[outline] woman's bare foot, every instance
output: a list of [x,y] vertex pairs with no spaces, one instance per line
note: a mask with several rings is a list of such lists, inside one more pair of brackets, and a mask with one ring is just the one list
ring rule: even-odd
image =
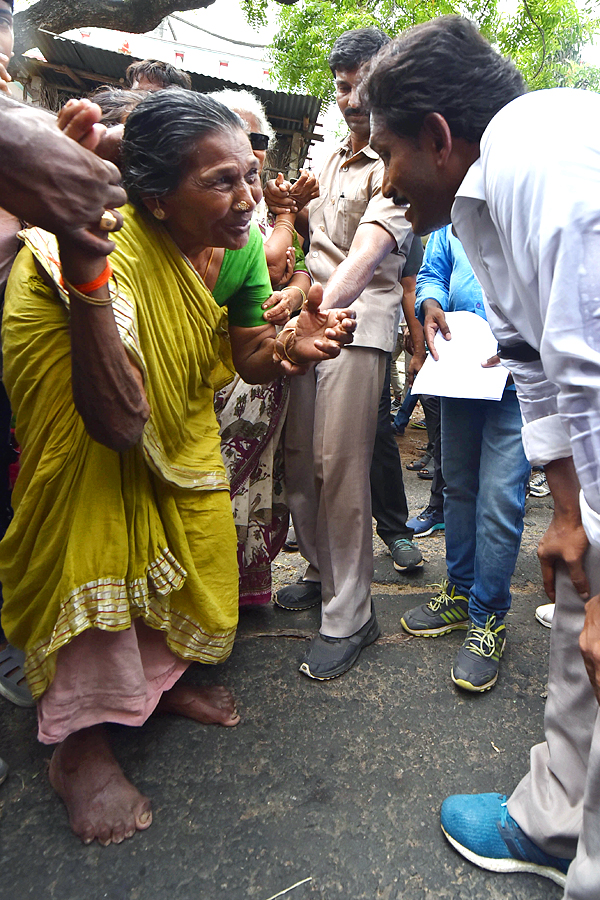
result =
[[157,708],[158,712],[175,714],[191,718],[204,724],[219,724],[225,726],[236,726],[240,720],[232,693],[223,686],[198,687],[187,684],[176,683],[171,689],[163,694]]
[[102,726],[95,726],[74,733],[56,747],[51,760],[49,774],[51,784],[66,805],[72,830],[86,845],[96,839],[104,846],[132,837],[136,830],[144,830],[150,826],[152,819],[150,800],[142,795],[137,790],[125,777],[113,754]]

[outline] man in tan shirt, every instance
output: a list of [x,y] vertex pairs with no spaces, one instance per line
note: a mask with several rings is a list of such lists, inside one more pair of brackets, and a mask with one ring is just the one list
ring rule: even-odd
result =
[[[309,565],[302,582],[279,590],[276,603],[285,609],[305,609],[322,601],[322,623],[301,664],[300,672],[323,681],[340,675],[353,665],[363,647],[373,642],[380,633],[369,591],[373,575],[371,500],[369,475],[387,355],[395,346],[403,290],[398,282],[413,235],[401,209],[381,195],[383,164],[369,145],[369,119],[361,108],[357,92],[361,68],[389,39],[379,29],[361,29],[344,33],[335,43],[329,60],[336,84],[336,99],[351,131],[348,139],[327,159],[320,177],[320,196],[308,205],[309,270],[314,279],[324,285],[322,308],[352,305],[358,321],[352,350],[344,350],[336,360],[317,365],[292,388],[286,428],[286,482],[299,548]],[[304,216],[301,210],[296,223],[300,231]]]

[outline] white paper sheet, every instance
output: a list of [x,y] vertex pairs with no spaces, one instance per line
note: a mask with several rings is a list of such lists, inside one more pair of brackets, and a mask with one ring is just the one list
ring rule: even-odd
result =
[[500,400],[509,374],[508,370],[502,365],[491,368],[484,368],[480,364],[497,353],[497,343],[486,320],[474,313],[466,311],[458,311],[445,314],[452,340],[446,341],[439,331],[435,337],[435,346],[440,360],[436,361],[429,355],[415,379],[412,389],[413,394],[425,394],[455,398]]

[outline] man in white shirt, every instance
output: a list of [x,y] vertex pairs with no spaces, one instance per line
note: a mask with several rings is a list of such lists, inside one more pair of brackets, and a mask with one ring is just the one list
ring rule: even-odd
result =
[[[600,446],[600,96],[580,91],[556,90],[523,95],[522,79],[511,62],[500,57],[466,19],[447,16],[410,30],[380,53],[368,81],[372,143],[386,165],[383,193],[407,204],[406,215],[418,235],[452,222],[486,295],[486,312],[516,384],[524,420],[523,443],[531,463],[544,465],[555,503],[554,520],[539,546],[545,589],[556,601],[545,725],[546,741],[531,750],[531,770],[510,797],[488,794],[448,797],[442,808],[442,828],[455,848],[474,863],[493,871],[533,871],[564,885],[567,900],[596,900],[600,895]],[[430,343],[437,328],[446,333],[442,322],[432,325],[427,338]]]

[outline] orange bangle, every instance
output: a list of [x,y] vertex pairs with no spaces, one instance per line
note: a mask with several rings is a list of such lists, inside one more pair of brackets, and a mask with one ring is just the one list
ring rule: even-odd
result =
[[107,261],[106,267],[98,277],[92,281],[85,284],[75,285],[71,285],[78,291],[85,294],[92,293],[107,284],[112,276],[113,272],[109,262]]

